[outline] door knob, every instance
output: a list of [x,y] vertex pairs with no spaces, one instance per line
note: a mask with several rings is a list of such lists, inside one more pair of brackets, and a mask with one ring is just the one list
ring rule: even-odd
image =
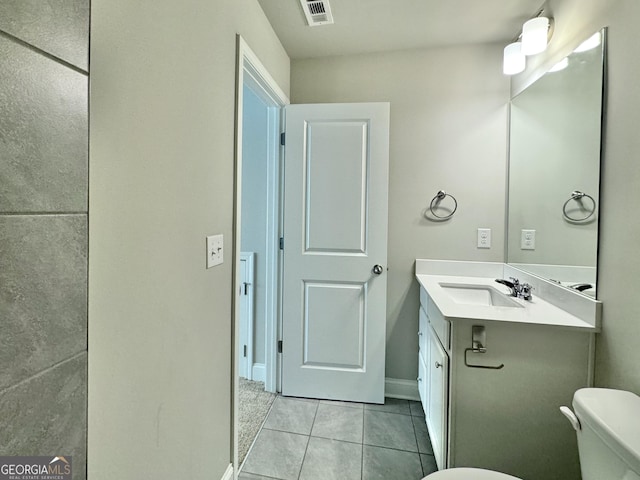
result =
[[377,275],[380,275],[383,271],[384,270],[382,266],[380,265],[374,265],[373,269],[373,273]]
[[438,368],[442,367],[442,363],[439,363],[437,360],[435,363],[435,367]]

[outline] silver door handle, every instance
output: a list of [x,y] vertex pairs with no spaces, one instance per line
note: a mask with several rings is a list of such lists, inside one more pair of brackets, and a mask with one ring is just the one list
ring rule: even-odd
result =
[[435,363],[435,367],[438,368],[442,367],[442,363],[440,363],[436,361]]
[[383,268],[382,266],[377,264],[378,265],[374,265],[373,269],[373,273],[377,275],[378,275],[382,274],[384,269]]

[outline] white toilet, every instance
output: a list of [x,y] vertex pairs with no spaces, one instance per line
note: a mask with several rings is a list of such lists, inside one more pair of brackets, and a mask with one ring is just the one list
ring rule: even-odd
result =
[[[573,404],[575,414],[567,407],[561,407],[562,413],[569,418],[577,433],[582,480],[640,480],[640,397],[630,392],[618,390],[594,388],[579,389],[574,395]],[[428,475],[422,480],[520,480],[515,477],[497,472],[472,468],[452,468]]]

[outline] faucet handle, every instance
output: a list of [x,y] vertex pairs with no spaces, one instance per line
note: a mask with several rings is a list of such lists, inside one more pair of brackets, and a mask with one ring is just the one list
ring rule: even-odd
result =
[[520,285],[520,294],[519,296],[525,300],[531,300],[532,298],[532,293],[531,293],[535,288],[531,285],[527,283],[524,283]]
[[515,277],[509,277],[513,284],[515,285],[519,285],[520,283],[519,279]]

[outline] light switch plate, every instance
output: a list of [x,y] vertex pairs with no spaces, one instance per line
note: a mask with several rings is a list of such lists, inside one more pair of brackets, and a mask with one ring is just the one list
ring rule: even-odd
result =
[[535,250],[536,230],[528,229],[521,229],[521,250]]
[[212,267],[223,263],[223,234],[218,235],[208,236],[206,238],[207,264],[207,269]]
[[487,248],[485,249],[491,248],[491,229],[487,228],[477,228],[477,247],[480,248]]

